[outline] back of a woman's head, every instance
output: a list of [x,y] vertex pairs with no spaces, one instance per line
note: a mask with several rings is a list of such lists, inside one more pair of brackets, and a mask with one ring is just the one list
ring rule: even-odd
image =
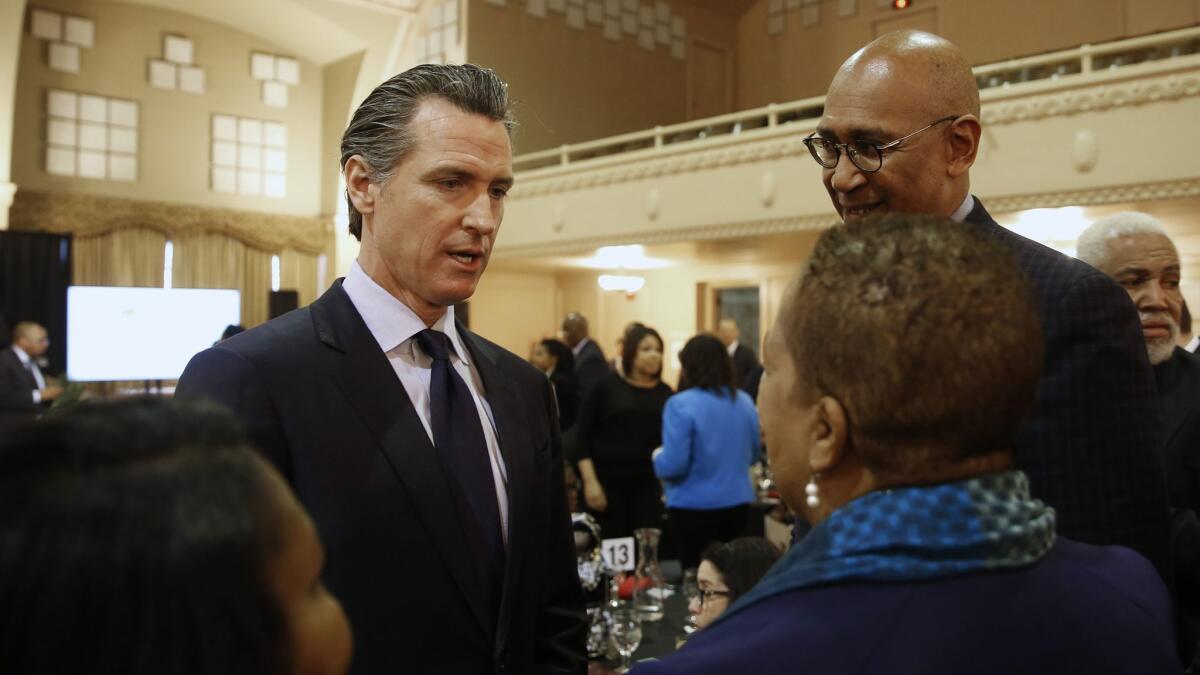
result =
[[266,583],[266,560],[273,550],[271,510],[264,466],[245,445],[233,418],[214,408],[147,399],[86,405],[8,434],[0,444],[0,656],[0,674],[109,673],[144,675],[272,674],[285,672],[287,658],[285,621]]
[[736,393],[735,377],[732,362],[726,349],[717,337],[707,334],[700,334],[690,338],[678,355],[682,368],[680,390],[696,387],[735,397]]
[[782,552],[772,543],[763,537],[740,537],[727,542],[717,542],[709,545],[702,553],[701,560],[709,562],[721,575],[729,592],[727,599],[730,604],[755,586],[780,557]]
[[566,344],[559,340],[552,338],[547,338],[540,341],[543,348],[556,359],[555,371],[569,373],[574,371],[574,354]]

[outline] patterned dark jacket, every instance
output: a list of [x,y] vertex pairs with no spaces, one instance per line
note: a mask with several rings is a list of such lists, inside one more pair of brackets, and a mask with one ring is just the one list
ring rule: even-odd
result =
[[1045,363],[1035,406],[1015,445],[1015,464],[1029,476],[1033,494],[1056,509],[1059,534],[1090,544],[1122,544],[1146,556],[1170,584],[1169,523],[1162,446],[1162,416],[1137,313],[1127,293],[1113,280],[1092,267],[998,226],[978,199],[965,221],[976,224],[1010,248],[1036,292],[1045,341]]

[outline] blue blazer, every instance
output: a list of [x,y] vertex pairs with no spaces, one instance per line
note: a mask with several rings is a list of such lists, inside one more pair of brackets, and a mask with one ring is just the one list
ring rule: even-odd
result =
[[893,675],[1062,675],[1077,673],[1117,675],[1171,674],[1183,671],[1175,650],[1170,601],[1164,584],[1146,560],[1126,548],[1082,545],[1060,537],[1044,559],[1024,568],[909,583],[852,582],[799,589],[766,598],[697,632],[681,650],[661,661],[640,664],[631,672],[637,675],[730,675],[793,673],[828,675],[883,673]]
[[749,467],[761,454],[761,440],[758,416],[750,396],[737,389],[735,398],[700,388],[692,388],[671,396],[664,407],[662,435],[663,451],[653,459],[655,473],[664,483],[667,507],[702,510],[724,509],[753,501],[754,494],[749,477]]

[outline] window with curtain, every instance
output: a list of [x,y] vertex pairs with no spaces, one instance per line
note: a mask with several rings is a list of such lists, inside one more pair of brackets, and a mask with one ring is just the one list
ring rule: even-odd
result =
[[110,286],[161,287],[163,282],[164,252],[167,237],[161,232],[147,228],[128,228],[111,231],[97,236],[75,237],[73,243],[73,280],[76,285]]
[[315,300],[319,293],[318,284],[318,256],[313,254],[305,253],[290,249],[286,249],[280,253],[280,288],[296,290],[298,294],[298,302],[301,307],[308,305]]
[[229,288],[241,291],[241,310],[242,326],[251,327],[265,322],[268,317],[268,297],[271,279],[271,253],[249,246],[227,235],[213,232],[182,235],[173,239],[173,255],[172,286],[176,288]]

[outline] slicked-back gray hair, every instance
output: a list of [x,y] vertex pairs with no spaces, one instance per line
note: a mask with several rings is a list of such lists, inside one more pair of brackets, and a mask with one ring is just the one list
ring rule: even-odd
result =
[[[415,141],[409,127],[421,101],[432,96],[447,100],[465,112],[480,114],[492,120],[503,122],[510,135],[515,127],[507,91],[507,85],[494,71],[471,64],[455,65],[422,64],[397,75],[375,88],[357,109],[342,138],[340,164],[343,169],[351,156],[360,155],[367,165],[371,183],[385,183],[397,165],[412,148]],[[350,234],[361,240],[362,218],[347,195]]]
[[1082,232],[1077,239],[1077,258],[1097,268],[1106,266],[1109,255],[1109,243],[1116,238],[1138,234],[1157,234],[1170,238],[1159,220],[1145,213],[1126,210],[1098,220]]

